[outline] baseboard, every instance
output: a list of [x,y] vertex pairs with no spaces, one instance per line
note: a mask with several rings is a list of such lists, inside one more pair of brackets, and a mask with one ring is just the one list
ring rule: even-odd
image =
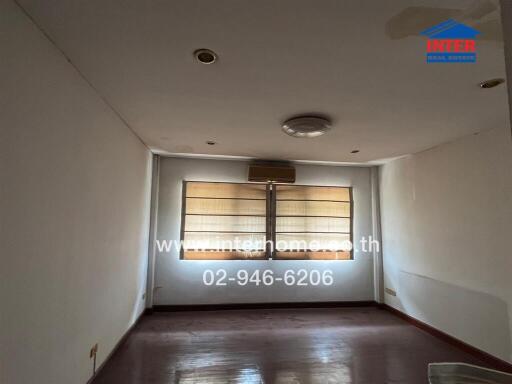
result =
[[138,324],[144,315],[148,314],[148,309],[145,309],[139,316],[136,320],[129,328],[124,334],[104,360],[87,382],[87,384],[91,384],[108,362],[114,354],[119,348],[127,339],[133,330]]
[[500,359],[490,354],[464,342],[411,316],[401,311],[386,304],[378,304],[379,307],[388,311],[408,322],[413,325],[446,342],[451,345],[456,347],[474,356],[494,369],[512,374],[512,364],[506,361]]
[[230,310],[266,309],[282,309],[305,308],[328,308],[351,307],[362,307],[375,306],[378,304],[374,301],[329,301],[325,302],[290,302],[268,303],[244,303],[210,304],[188,305],[156,305],[151,309],[155,312],[170,312],[193,311],[207,311]]

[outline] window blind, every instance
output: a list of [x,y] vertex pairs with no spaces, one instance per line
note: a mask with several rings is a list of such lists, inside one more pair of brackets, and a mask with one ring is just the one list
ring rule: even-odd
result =
[[352,189],[347,187],[335,187],[242,183],[190,182],[183,183],[182,237],[183,244],[181,255],[182,259],[191,260],[279,259],[290,260],[347,260],[352,258],[351,246],[353,231],[353,212]]
[[182,258],[188,260],[219,260],[242,259],[266,259],[265,243],[267,231],[267,186],[263,184],[244,184],[200,182],[185,182],[184,187],[184,199],[183,206],[184,214],[182,226],[182,237],[183,241]]

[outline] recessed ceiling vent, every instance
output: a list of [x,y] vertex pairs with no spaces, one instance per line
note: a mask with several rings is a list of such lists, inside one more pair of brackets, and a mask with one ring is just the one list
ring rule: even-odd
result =
[[198,62],[202,63],[203,64],[213,64],[217,59],[217,54],[211,50],[209,49],[203,48],[195,51],[194,52],[194,56]]
[[284,122],[282,126],[282,130],[287,134],[293,137],[300,138],[313,138],[324,134],[331,129],[331,123],[329,119],[323,117],[311,116],[299,116],[290,119]]

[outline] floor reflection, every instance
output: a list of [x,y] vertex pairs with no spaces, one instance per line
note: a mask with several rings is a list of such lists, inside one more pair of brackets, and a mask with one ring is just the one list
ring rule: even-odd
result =
[[125,343],[116,353],[92,384],[136,383],[167,384],[207,384],[228,383],[251,384],[255,383],[276,384],[340,384],[427,383],[427,366],[430,361],[458,361],[472,363],[480,363],[470,356],[411,326],[386,311],[371,307],[363,308],[272,310],[173,313],[158,313],[145,317]]

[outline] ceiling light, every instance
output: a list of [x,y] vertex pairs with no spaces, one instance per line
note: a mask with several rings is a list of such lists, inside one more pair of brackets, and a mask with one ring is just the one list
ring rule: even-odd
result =
[[217,59],[217,57],[218,57],[216,53],[208,49],[199,49],[195,51],[194,52],[194,56],[198,62],[202,63],[203,64],[210,64],[214,63]]
[[311,138],[323,135],[326,132],[331,129],[331,123],[328,119],[320,117],[312,116],[298,116],[290,119],[284,122],[282,126],[282,130],[289,135],[298,138]]
[[502,78],[494,78],[496,79],[492,79],[485,81],[482,82],[478,85],[482,88],[486,89],[495,87],[505,82],[506,81]]

